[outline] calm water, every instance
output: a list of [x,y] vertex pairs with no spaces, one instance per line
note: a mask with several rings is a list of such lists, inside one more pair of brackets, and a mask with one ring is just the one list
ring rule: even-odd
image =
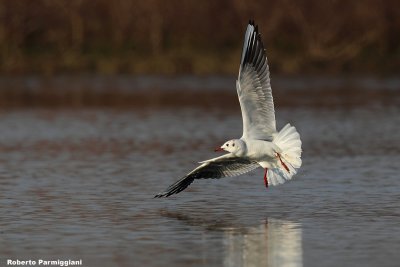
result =
[[152,199],[154,195],[196,166],[196,162],[215,156],[212,149],[227,139],[241,136],[241,119],[239,111],[231,111],[192,109],[162,109],[145,111],[87,110],[19,110],[0,112],[0,266],[5,266],[5,259],[82,259],[85,266],[398,266],[400,259],[400,178],[399,173],[400,151],[400,107],[359,107],[342,110],[280,108],[277,112],[278,126],[290,122],[297,126],[303,140],[303,166],[294,180],[282,186],[265,189],[263,182],[263,169],[258,169],[247,175],[234,178],[196,181],[189,189],[176,196],[165,199]]

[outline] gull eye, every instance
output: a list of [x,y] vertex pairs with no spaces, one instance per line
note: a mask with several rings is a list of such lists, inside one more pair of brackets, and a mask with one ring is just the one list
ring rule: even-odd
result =
[[226,145],[229,146],[229,144]]
[[233,146],[235,146],[234,142],[232,145]]

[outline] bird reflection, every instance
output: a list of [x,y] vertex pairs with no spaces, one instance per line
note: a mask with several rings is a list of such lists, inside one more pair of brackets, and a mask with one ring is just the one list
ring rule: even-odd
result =
[[231,217],[225,214],[223,218],[204,216],[204,217],[199,214],[190,214],[163,210],[161,213],[162,216],[179,220],[190,226],[203,227],[206,232],[217,232],[221,233],[222,241],[221,255],[218,253],[219,249],[212,249],[211,252],[215,252],[219,255],[210,255],[209,245],[207,245],[206,254],[205,258],[218,256],[222,258],[222,266],[229,267],[243,266],[246,267],[273,267],[277,266],[294,267],[301,267],[303,264],[302,241],[302,231],[300,223],[285,220],[268,218],[261,223],[254,226],[245,226],[249,224],[242,221],[243,217]]
[[273,266],[297,267],[302,266],[302,234],[300,224],[288,221],[272,219],[268,219],[266,223],[255,227],[241,228],[226,228],[224,234],[224,266]]

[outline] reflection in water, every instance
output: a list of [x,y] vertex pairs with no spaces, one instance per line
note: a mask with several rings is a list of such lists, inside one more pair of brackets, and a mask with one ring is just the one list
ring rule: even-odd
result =
[[302,234],[300,224],[292,222],[272,219],[268,219],[266,223],[262,225],[243,229],[227,228],[224,235],[224,245],[225,249],[224,262],[224,266],[280,266],[295,267],[302,266]]
[[[213,154],[207,150],[226,138],[242,131],[239,112],[190,109],[163,109],[151,111],[115,110],[33,110],[0,112],[0,259],[29,257],[56,258],[82,257],[85,266],[145,266],[154,267],[177,266],[206,267],[235,266],[322,266],[398,266],[400,261],[399,245],[400,241],[400,206],[398,202],[400,189],[399,168],[394,162],[400,162],[400,144],[399,140],[400,108],[371,106],[346,110],[315,109],[287,108],[280,111],[280,121],[290,121],[299,126],[306,146],[304,167],[292,183],[266,191],[257,172],[246,177],[215,181],[198,181],[181,195],[160,201],[151,197],[196,164],[190,161],[206,159]],[[379,122],[379,127],[371,127],[371,122]],[[284,222],[271,218],[284,218]]]

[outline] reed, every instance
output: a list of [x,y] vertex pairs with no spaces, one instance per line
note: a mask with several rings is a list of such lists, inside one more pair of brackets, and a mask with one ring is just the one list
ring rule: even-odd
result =
[[208,1],[149,0],[145,1],[119,0],[57,0],[20,0],[16,1],[0,0],[0,71],[3,75],[32,73],[43,74],[86,72],[109,74],[121,73],[136,74],[154,73],[165,74],[180,74],[184,73],[205,74],[214,73],[229,74],[236,73],[246,23],[249,18],[254,18],[260,27],[274,73],[368,73],[391,74],[396,73],[400,66],[400,2],[395,0],[333,1],[288,0]]

